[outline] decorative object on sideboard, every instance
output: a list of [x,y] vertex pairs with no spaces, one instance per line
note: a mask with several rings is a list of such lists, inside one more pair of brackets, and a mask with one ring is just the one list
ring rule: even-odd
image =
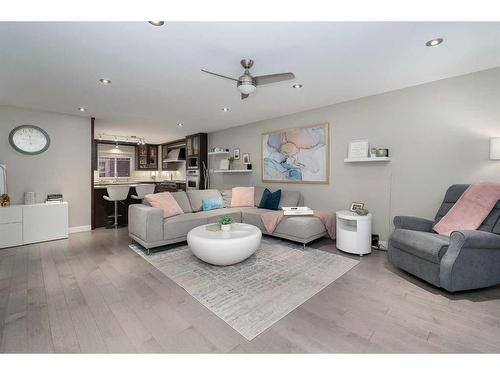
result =
[[26,155],[37,155],[46,151],[50,145],[50,138],[47,132],[38,126],[30,125],[20,125],[12,130],[9,135],[9,143],[15,150]]
[[352,202],[350,206],[350,210],[351,212],[355,212],[358,209],[363,209],[364,207],[364,203],[360,202]]
[[355,208],[355,213],[360,216],[365,216],[370,212],[367,209],[363,208],[357,208],[356,210]]
[[385,148],[378,148],[376,154],[377,157],[389,157],[389,149]]
[[234,160],[239,160],[240,158],[240,149],[234,149],[233,152],[233,156]]
[[361,158],[365,158],[369,156],[369,144],[368,140],[354,140],[350,142],[349,141],[348,152],[348,158],[351,159]]
[[7,193],[6,174],[6,165],[2,164],[0,164],[0,195],[3,195]]
[[233,220],[231,216],[229,215],[224,215],[219,218],[218,223],[220,224],[222,232],[223,231],[227,231],[231,230],[231,225],[233,222]]
[[262,154],[261,159],[262,166],[261,170],[263,182],[315,183],[325,184],[329,183],[329,123],[319,125],[315,125],[269,132],[262,135]]
[[48,194],[47,196],[46,203],[62,203],[63,201],[63,195],[61,194]]
[[8,194],[4,194],[0,195],[0,207],[3,207],[10,206],[10,196],[9,198]]
[[0,206],[2,207],[9,206],[10,204],[10,198],[7,193],[6,174],[6,166],[2,164],[0,164]]
[[35,204],[36,200],[35,196],[36,198],[35,192],[25,192],[24,197],[24,204],[27,205],[31,205]]
[[250,164],[250,154],[248,153],[244,153],[243,156],[242,163],[247,165]]

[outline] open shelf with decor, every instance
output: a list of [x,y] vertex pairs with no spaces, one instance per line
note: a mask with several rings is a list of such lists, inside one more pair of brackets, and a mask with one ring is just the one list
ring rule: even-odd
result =
[[222,170],[218,169],[220,170],[213,170],[214,173],[249,173],[253,171],[254,170],[248,169],[234,169]]
[[367,157],[365,158],[346,158],[345,157],[344,162],[348,163],[357,162],[388,162],[391,160],[390,157]]
[[208,152],[208,155],[228,155],[229,153],[229,151],[211,151],[213,152]]

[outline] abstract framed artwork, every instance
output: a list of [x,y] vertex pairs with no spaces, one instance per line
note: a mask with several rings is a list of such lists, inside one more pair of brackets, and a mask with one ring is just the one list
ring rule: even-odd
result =
[[325,124],[308,126],[281,130],[265,133],[262,136],[262,141],[261,145],[262,149],[261,166],[262,182],[271,182],[304,183],[329,184],[329,123]]

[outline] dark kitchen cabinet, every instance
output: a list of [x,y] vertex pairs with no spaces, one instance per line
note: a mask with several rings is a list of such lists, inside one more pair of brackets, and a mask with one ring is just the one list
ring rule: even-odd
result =
[[158,146],[156,145],[144,144],[146,145],[140,145],[136,146],[136,170],[158,170]]

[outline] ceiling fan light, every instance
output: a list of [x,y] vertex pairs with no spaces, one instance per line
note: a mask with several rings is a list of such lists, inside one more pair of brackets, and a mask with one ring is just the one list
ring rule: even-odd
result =
[[251,84],[242,84],[238,86],[239,91],[243,94],[249,94],[253,93],[256,89],[256,86],[255,86]]

